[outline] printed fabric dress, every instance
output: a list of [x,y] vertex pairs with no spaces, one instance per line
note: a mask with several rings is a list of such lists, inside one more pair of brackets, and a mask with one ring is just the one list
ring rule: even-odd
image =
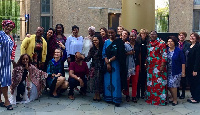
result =
[[84,60],[87,62],[91,60],[92,58],[92,61],[90,67],[89,75],[90,79],[88,83],[87,81],[88,85],[88,89],[86,89],[90,92],[101,93],[103,88],[103,71],[102,73],[103,62],[104,62],[102,58],[102,52],[98,49],[95,47],[91,47],[93,48],[90,48],[88,55]]
[[150,41],[147,52],[147,66],[148,64],[147,73],[147,80],[146,97],[146,102],[153,105],[165,105],[166,100],[167,96],[167,71],[165,66],[163,73],[160,72],[161,63],[164,62],[166,63],[167,61],[167,51],[166,46],[164,43],[164,42],[157,40],[153,41]]
[[9,36],[3,31],[0,31],[0,86],[3,87],[10,86],[11,84],[11,56],[14,43],[13,42]]

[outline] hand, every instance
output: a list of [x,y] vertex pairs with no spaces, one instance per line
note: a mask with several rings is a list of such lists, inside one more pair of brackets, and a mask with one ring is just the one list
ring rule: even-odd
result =
[[14,94],[14,90],[11,89],[11,94],[13,95]]
[[197,76],[197,72],[194,72],[193,70],[193,76]]
[[105,63],[108,64],[109,63],[109,59],[105,58]]
[[63,74],[59,73],[56,75],[60,76]]
[[110,64],[107,64],[107,70],[110,74],[112,71],[112,69]]
[[84,83],[82,79],[80,77],[79,81],[80,83],[80,87],[84,87]]
[[65,47],[60,41],[58,42],[57,42],[61,48],[65,49]]
[[182,71],[182,75],[180,76],[185,77],[186,76],[184,71],[183,73]]
[[163,73],[164,71],[164,66],[161,66],[160,69],[160,73]]

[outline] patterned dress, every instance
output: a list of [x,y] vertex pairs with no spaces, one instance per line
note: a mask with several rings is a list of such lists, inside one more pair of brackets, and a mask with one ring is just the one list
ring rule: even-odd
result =
[[91,60],[92,58],[92,61],[90,67],[90,73],[89,75],[90,79],[88,83],[88,91],[97,93],[102,92],[103,86],[103,71],[102,73],[103,62],[104,62],[102,58],[102,54],[101,50],[100,50],[95,47],[91,47],[93,48],[90,48],[88,55],[85,59],[86,62],[87,60],[87,62]]
[[168,87],[174,87],[172,88],[180,87],[181,75],[183,74],[180,73],[176,75],[172,75],[172,59],[174,52],[175,51],[171,51],[171,53],[169,50],[167,56],[168,54],[167,58],[168,56],[167,62],[168,60],[168,67],[167,65],[168,69],[167,67],[168,77]]
[[162,74],[160,71],[161,63],[163,62],[167,62],[167,51],[166,46],[163,42],[156,40],[154,41],[150,41],[147,52],[147,66],[148,64],[147,73],[147,80],[146,97],[146,102],[150,104],[157,105],[165,105],[166,100],[167,96],[167,71],[165,66],[164,71]]
[[11,56],[14,43],[13,42],[9,36],[3,31],[0,31],[0,86],[3,87],[10,86],[11,84]]

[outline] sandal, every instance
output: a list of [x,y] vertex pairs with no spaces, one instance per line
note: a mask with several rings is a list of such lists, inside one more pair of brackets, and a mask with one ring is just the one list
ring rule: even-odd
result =
[[9,105],[4,107],[8,108],[6,109],[9,110],[13,110],[13,109],[12,105]]
[[0,107],[5,107],[4,102],[0,102]]

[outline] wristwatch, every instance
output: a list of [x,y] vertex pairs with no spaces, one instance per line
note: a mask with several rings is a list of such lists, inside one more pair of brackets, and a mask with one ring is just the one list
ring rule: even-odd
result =
[[109,63],[111,62],[110,58],[109,61],[108,59]]

